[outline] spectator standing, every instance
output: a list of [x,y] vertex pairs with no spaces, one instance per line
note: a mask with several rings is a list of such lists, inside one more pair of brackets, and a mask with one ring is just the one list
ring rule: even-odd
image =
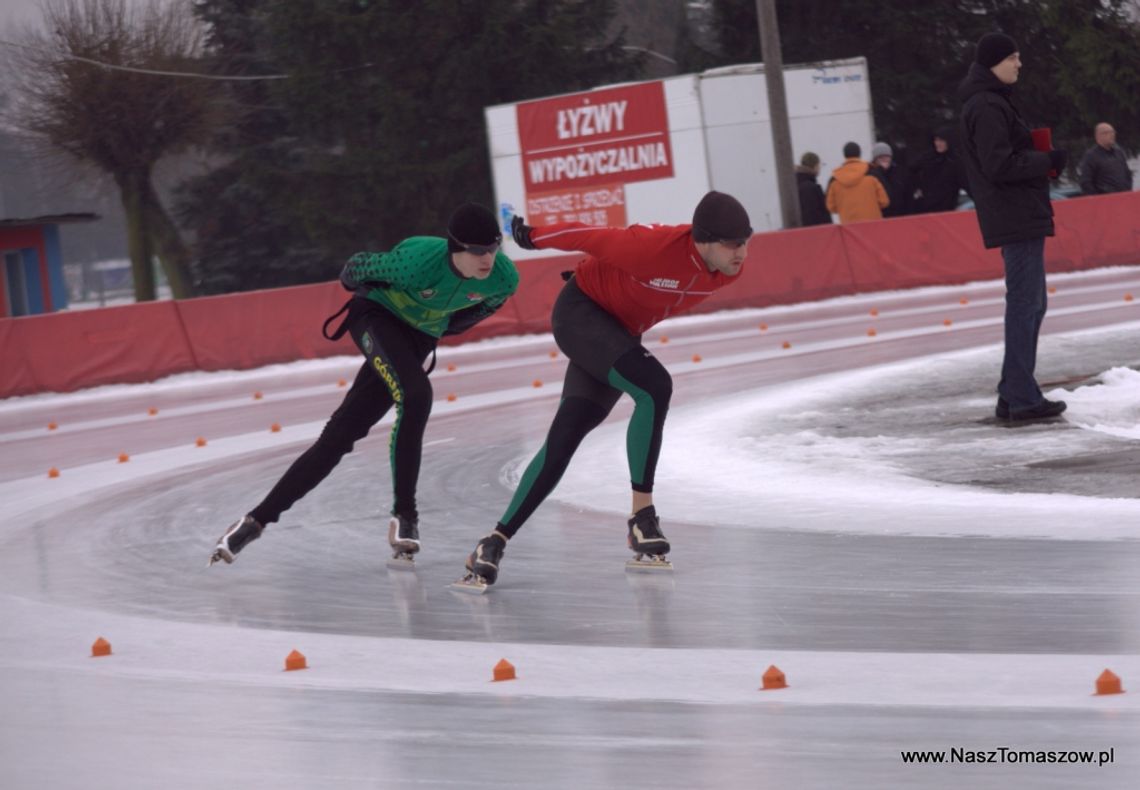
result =
[[822,189],[819,185],[817,179],[821,169],[821,164],[819,156],[813,152],[806,152],[801,158],[801,163],[795,168],[800,202],[802,227],[825,224],[832,224],[833,220],[826,204],[826,200]]
[[1131,191],[1133,187],[1133,175],[1128,166],[1124,152],[1116,143],[1115,129],[1109,124],[1101,122],[1095,127],[1094,134],[1096,142],[1083,156],[1079,169],[1079,178],[1082,194],[1089,195]]
[[901,216],[907,213],[908,206],[906,176],[901,168],[894,166],[894,158],[891,146],[884,142],[877,142],[872,146],[870,167],[868,172],[881,182],[890,203],[882,211],[882,217],[887,218]]
[[844,224],[883,218],[882,210],[889,205],[890,200],[880,181],[868,174],[869,164],[861,159],[861,147],[856,143],[848,141],[843,150],[845,162],[834,170],[827,189],[826,204],[828,211],[839,215],[840,223]]
[[1001,247],[1006,285],[1004,332],[1005,347],[995,415],[1002,420],[1022,421],[1055,417],[1065,411],[1066,403],[1045,399],[1035,377],[1038,337],[1047,306],[1044,254],[1045,237],[1054,235],[1053,212],[1049,195],[1049,171],[1062,171],[1067,156],[1063,150],[1035,151],[1030,130],[1011,99],[1022,65],[1017,45],[1011,37],[1001,33],[988,33],[978,41],[975,60],[957,91],[962,104],[961,120],[963,155],[976,206],[976,213],[986,248]]
[[912,214],[951,211],[957,207],[960,189],[967,188],[966,178],[962,163],[950,143],[954,136],[952,127],[941,127],[932,136],[930,149],[921,156],[915,166],[913,179],[914,187],[912,206]]

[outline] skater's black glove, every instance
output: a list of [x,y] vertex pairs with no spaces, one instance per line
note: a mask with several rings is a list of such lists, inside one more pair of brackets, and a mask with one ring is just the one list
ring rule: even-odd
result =
[[1050,159],[1052,174],[1058,174],[1062,173],[1067,162],[1067,151],[1056,149],[1048,152]]
[[533,227],[526,225],[522,217],[515,215],[511,221],[511,231],[514,241],[523,249],[532,250],[536,249],[530,237]]

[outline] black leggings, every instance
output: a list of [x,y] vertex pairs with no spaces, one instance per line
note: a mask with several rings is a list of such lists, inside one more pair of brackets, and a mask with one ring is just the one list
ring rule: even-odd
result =
[[611,315],[586,296],[572,279],[560,293],[551,319],[556,342],[570,360],[563,387],[562,398],[544,444],[525,471],[511,502],[496,529],[511,538],[555,487],[584,437],[604,421],[624,391],[636,401],[628,428],[626,446],[633,491],[652,493],[665,420],[672,392],[671,376],[656,358]]
[[249,514],[263,525],[276,522],[280,515],[320,483],[387,412],[395,403],[397,414],[389,439],[389,459],[394,491],[394,502],[391,513],[417,520],[416,489],[421,460],[422,442],[433,399],[432,387],[422,364],[436,346],[436,338],[414,329],[382,307],[357,298],[346,322],[354,340],[367,357],[345,398],[329,419],[316,442],[295,461],[265,498]]

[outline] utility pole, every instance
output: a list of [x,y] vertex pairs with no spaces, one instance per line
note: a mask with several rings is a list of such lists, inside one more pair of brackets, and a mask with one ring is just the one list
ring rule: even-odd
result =
[[783,223],[784,228],[800,227],[802,223],[798,193],[794,169],[794,156],[791,139],[783,72],[782,55],[775,0],[756,0],[762,57],[766,82],[774,152]]

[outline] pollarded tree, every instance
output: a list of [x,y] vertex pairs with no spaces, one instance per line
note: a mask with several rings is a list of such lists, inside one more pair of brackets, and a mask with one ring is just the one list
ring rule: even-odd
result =
[[49,145],[112,176],[119,189],[127,221],[136,300],[142,301],[156,298],[151,256],[159,257],[176,299],[194,295],[189,270],[189,250],[154,189],[153,174],[157,161],[205,140],[211,127],[210,88],[206,81],[175,75],[193,70],[201,48],[201,27],[185,1],[162,0],[45,0],[42,6],[44,31],[29,27],[20,36],[14,123]]

